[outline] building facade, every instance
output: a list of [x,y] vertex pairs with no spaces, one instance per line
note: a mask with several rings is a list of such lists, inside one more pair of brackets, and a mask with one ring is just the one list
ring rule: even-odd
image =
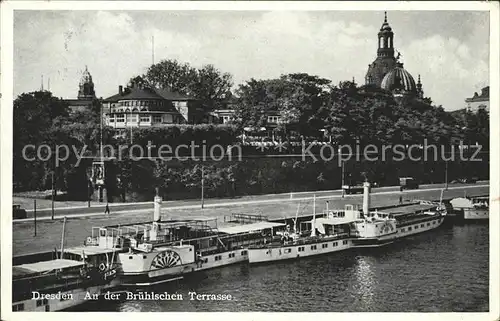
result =
[[115,129],[117,134],[124,134],[128,128],[135,128],[157,126],[162,126],[170,124],[195,124],[203,121],[203,111],[198,105],[196,99],[173,92],[166,89],[161,89],[135,86],[130,88],[123,88],[123,86],[119,86],[118,93],[103,100],[103,112],[104,124]]
[[489,86],[482,88],[481,93],[479,96],[477,92],[474,93],[473,97],[465,99],[466,106],[467,110],[471,111],[472,112],[476,112],[479,110],[484,110],[488,112],[489,112],[490,101],[489,96]]

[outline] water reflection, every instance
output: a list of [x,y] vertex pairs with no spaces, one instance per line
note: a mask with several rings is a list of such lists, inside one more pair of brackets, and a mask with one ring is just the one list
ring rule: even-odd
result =
[[363,256],[357,256],[356,259],[356,264],[354,269],[354,273],[356,282],[354,289],[357,298],[357,300],[361,307],[361,310],[372,310],[374,306],[374,294],[376,286],[376,280],[375,275],[373,271],[373,266],[372,258]]

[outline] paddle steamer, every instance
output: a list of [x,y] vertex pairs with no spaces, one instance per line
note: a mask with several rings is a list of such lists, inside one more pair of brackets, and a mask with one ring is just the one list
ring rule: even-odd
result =
[[[236,217],[241,220],[231,220],[222,226],[218,226],[217,219],[162,220],[160,215],[161,207],[161,198],[157,196],[155,202],[154,217],[152,221],[93,228],[92,235],[86,241],[84,246],[73,248],[67,251],[77,255],[83,251],[95,253],[106,253],[107,257],[115,256],[120,267],[118,280],[121,286],[130,287],[143,287],[173,281],[182,278],[187,274],[212,268],[248,261],[248,246],[263,243],[266,238],[273,234],[273,228],[284,226],[285,224],[266,221],[264,217],[258,216],[246,215],[247,222],[241,222],[242,216]],[[103,267],[107,265],[105,261],[101,263]]]
[[250,246],[248,250],[249,262],[254,263],[270,262],[279,260],[292,259],[336,252],[358,247],[370,247],[386,245],[397,239],[434,229],[440,226],[443,222],[446,211],[445,207],[438,203],[423,201],[414,202],[397,206],[388,207],[383,211],[370,211],[370,187],[368,182],[364,184],[363,212],[350,205],[346,205],[345,209],[327,210],[317,219],[315,210],[311,221],[301,223],[297,230],[297,217],[293,229],[287,226],[283,231],[277,230],[275,236],[268,244]]

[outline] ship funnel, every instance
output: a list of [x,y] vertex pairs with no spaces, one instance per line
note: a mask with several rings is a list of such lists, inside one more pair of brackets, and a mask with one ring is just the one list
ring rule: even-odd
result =
[[363,204],[363,214],[366,215],[369,213],[370,203],[370,184],[369,182],[365,182],[363,185],[364,189]]
[[156,195],[154,198],[154,216],[153,220],[157,222],[161,220],[161,209],[162,197],[160,197],[158,192],[158,188],[156,188]]

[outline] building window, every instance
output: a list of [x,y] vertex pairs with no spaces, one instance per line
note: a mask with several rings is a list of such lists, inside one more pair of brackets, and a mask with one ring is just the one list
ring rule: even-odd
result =
[[13,312],[18,311],[24,311],[24,303],[19,303],[21,304],[17,304],[13,305]]
[[137,122],[137,118],[138,120],[137,116],[139,115],[135,114],[128,114],[127,117],[128,121],[131,122]]
[[115,121],[115,115],[110,115],[109,118],[109,122],[111,122],[111,123]]
[[141,115],[140,118],[140,122],[150,122],[151,120],[150,116],[148,115]]
[[117,114],[116,117],[117,118],[116,121],[119,122],[125,122],[125,119],[124,114]]
[[280,118],[279,116],[268,116],[268,123],[278,124],[277,123],[279,122]]
[[161,123],[162,121],[162,117],[158,115],[154,115],[153,118],[153,123]]

